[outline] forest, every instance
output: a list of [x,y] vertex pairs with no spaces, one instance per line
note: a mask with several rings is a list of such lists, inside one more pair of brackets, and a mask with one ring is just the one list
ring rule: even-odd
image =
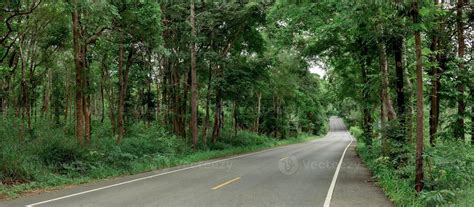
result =
[[334,115],[343,117],[357,141],[357,152],[391,201],[397,206],[469,206],[474,200],[474,71],[472,58],[474,41],[474,4],[469,0],[309,1],[235,1],[69,0],[8,0],[0,2],[0,198],[15,198],[27,192],[89,182],[95,180],[137,173],[305,141],[328,132],[328,117]]

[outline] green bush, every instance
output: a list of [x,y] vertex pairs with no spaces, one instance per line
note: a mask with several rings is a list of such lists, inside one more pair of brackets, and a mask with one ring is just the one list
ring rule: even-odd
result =
[[402,165],[393,162],[393,159],[385,156],[381,156],[381,147],[379,142],[375,142],[370,148],[366,147],[362,142],[358,142],[357,151],[361,157],[372,171],[386,193],[397,206],[449,206],[458,205],[460,201],[466,203],[465,196],[472,192],[474,187],[474,150],[472,147],[456,141],[440,141],[433,147],[425,147],[425,188],[418,196],[414,189],[415,160],[413,147],[407,147],[408,151],[406,155],[406,163]]
[[223,137],[221,141],[235,147],[241,147],[258,145],[262,145],[262,144],[274,142],[274,140],[268,137],[259,135],[253,132],[245,131],[240,131],[235,135],[230,135],[226,133]]
[[66,174],[69,172],[74,172],[85,173],[89,168],[86,163],[86,150],[78,146],[72,138],[57,137],[53,137],[47,140],[43,140],[38,146],[37,153],[38,158],[43,162],[45,166],[49,167],[53,172],[61,174]]
[[425,159],[427,163],[426,174],[427,174],[425,183],[426,189],[422,195],[422,198],[430,205],[444,205],[455,204],[467,187],[468,188],[474,184],[474,151],[472,147],[456,141],[445,141],[443,142],[438,142],[435,147],[430,147],[425,150]]
[[232,144],[231,146],[230,144],[219,141],[215,142],[217,143],[210,143],[209,145],[209,149],[212,150],[223,150],[227,149],[232,148]]
[[[162,127],[156,124],[148,127],[141,123],[130,125],[121,143],[117,146],[115,136],[111,136],[111,130],[109,123],[102,123],[94,121],[95,126],[92,135],[91,145],[79,147],[73,135],[74,131],[70,127],[63,128],[49,127],[54,125],[47,120],[36,121],[30,133],[24,135],[24,140],[18,139],[19,131],[8,130],[18,124],[16,118],[6,120],[0,118],[0,136],[3,136],[0,140],[0,182],[8,185],[0,186],[0,196],[15,197],[17,193],[39,188],[84,182],[89,180],[134,173],[198,161],[212,158],[257,150],[276,145],[277,141],[272,138],[258,135],[252,132],[241,131],[235,135],[225,131],[215,144],[208,142],[208,147],[203,147],[196,151],[191,150],[190,145],[186,143],[185,139],[174,136]],[[286,139],[278,142],[278,144],[294,143],[304,141],[303,136],[291,139]]]
[[354,126],[350,127],[350,133],[358,140],[362,140],[363,132],[363,130],[357,126]]
[[16,144],[9,144],[8,147],[4,147],[0,148],[1,153],[0,160],[0,182],[6,184],[15,184],[27,182],[34,181],[39,170],[37,161],[28,153],[22,145]]

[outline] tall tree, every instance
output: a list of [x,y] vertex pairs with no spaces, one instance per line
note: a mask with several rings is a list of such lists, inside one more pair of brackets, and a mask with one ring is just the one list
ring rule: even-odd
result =
[[198,124],[197,120],[198,100],[198,88],[196,66],[196,46],[195,42],[196,36],[195,9],[195,5],[194,0],[191,0],[190,11],[191,36],[190,50],[191,54],[191,112],[190,129],[192,137],[193,148],[196,149],[198,141]]
[[[105,30],[109,29],[108,25],[110,22],[109,17],[110,19],[109,13],[102,11],[103,18],[94,16],[90,16],[94,11],[87,12],[84,4],[93,3],[91,2],[81,2],[77,0],[73,0],[70,2],[71,6],[73,48],[75,68],[75,114],[76,122],[75,129],[77,141],[82,145],[85,137],[85,143],[90,143],[91,133],[91,113],[90,109],[91,105],[91,98],[88,89],[90,82],[88,72],[89,63],[87,58],[89,47],[94,44]],[[101,9],[98,4],[104,4],[108,5],[108,2],[94,3],[99,7],[95,9]]]
[[422,43],[420,27],[421,22],[419,12],[419,0],[414,0],[412,5],[413,13],[413,21],[415,28],[414,34],[415,38],[416,62],[416,103],[417,107],[416,130],[416,167],[415,186],[415,190],[418,192],[422,191],[424,186],[423,158],[424,144],[424,127],[423,88],[423,71],[422,48]]
[[465,42],[464,33],[463,10],[464,4],[464,0],[457,0],[456,11],[456,25],[458,46],[457,53],[459,64],[458,62],[458,67],[459,71],[457,76],[458,92],[457,115],[457,125],[455,129],[455,136],[460,140],[464,140],[465,134],[465,125],[464,121],[465,115],[465,110],[466,106],[464,97],[465,87],[464,66]]

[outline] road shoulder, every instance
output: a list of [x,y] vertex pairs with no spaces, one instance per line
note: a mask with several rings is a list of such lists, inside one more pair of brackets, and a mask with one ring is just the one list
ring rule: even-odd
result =
[[357,155],[355,150],[356,144],[354,141],[349,147],[342,164],[331,203],[331,207],[358,207],[356,206],[365,207],[394,206],[392,202],[387,198],[383,191],[373,180],[370,172]]

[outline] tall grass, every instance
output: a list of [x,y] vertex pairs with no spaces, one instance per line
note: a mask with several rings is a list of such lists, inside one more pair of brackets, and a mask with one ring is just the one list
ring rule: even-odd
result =
[[154,125],[149,128],[141,124],[130,125],[127,135],[120,145],[115,144],[115,140],[112,134],[110,125],[95,122],[91,146],[82,147],[78,146],[72,134],[73,130],[67,128],[45,127],[50,123],[42,122],[20,140],[18,136],[19,131],[10,130],[16,128],[14,119],[0,119],[0,125],[0,151],[1,155],[0,160],[0,198],[14,198],[25,192],[37,189],[50,188],[57,188],[66,185],[77,184],[110,177],[132,174],[226,156],[259,150],[280,145],[302,142],[314,137],[304,136],[279,140],[246,131],[241,131],[236,134],[224,132],[217,142],[194,151],[190,148],[185,139],[176,137],[160,126]]
[[[413,145],[403,146],[407,148],[406,163],[402,165],[395,163],[388,157],[382,156],[380,140],[375,140],[371,147],[366,146],[363,142],[358,142],[357,151],[360,156],[371,170],[388,197],[398,206],[472,206],[472,200],[474,189],[474,148],[461,142],[455,141],[452,139],[441,139],[437,142],[436,147],[426,146],[424,155],[425,165],[425,189],[420,193],[416,193],[414,189],[415,165],[415,153]],[[363,140],[360,128],[354,127],[350,130],[359,140]]]

